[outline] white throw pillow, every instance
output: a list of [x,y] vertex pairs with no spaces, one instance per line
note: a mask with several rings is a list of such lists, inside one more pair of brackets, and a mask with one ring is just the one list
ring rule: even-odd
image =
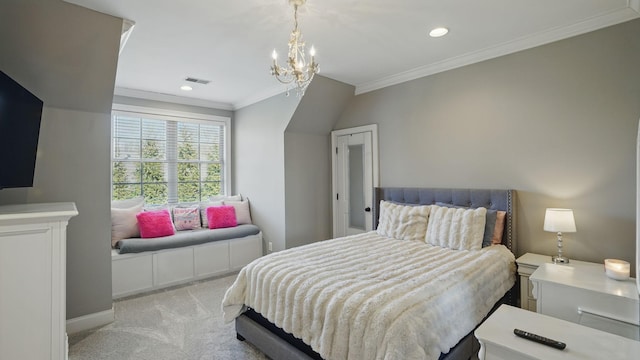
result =
[[251,219],[249,203],[248,199],[243,201],[229,201],[225,200],[223,205],[229,205],[235,208],[236,217],[238,225],[243,224],[253,224]]
[[381,201],[380,208],[379,222],[377,232],[379,235],[402,240],[424,240],[427,229],[428,220],[430,212],[430,206],[423,205],[417,206],[400,205],[385,201]]
[[242,197],[241,193],[236,195],[232,195],[228,196],[224,195],[218,195],[210,196],[209,201],[214,201],[212,202],[219,201],[242,201]]
[[139,228],[136,214],[142,212],[144,203],[138,203],[140,204],[127,208],[121,208],[111,207],[111,223],[112,227],[111,232],[111,241],[112,247],[115,247],[117,241],[128,238],[140,236]]
[[202,227],[206,229],[209,227],[208,224],[207,213],[206,209],[209,207],[216,206],[222,206],[224,202],[220,201],[212,201],[208,202],[204,202],[200,203],[200,213],[201,217]]
[[431,211],[428,223],[425,241],[432,245],[458,250],[480,250],[482,247],[482,243],[486,218],[486,208],[467,209],[459,208],[450,208],[433,205]]
[[129,208],[142,204],[144,205],[144,198],[142,197],[136,197],[136,198],[121,200],[113,200],[111,203],[111,208],[113,208],[124,209]]

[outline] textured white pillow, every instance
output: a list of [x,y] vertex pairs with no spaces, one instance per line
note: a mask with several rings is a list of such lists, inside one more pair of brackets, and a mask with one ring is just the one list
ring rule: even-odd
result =
[[138,223],[136,215],[143,210],[144,203],[143,202],[129,208],[121,208],[111,207],[111,222],[112,226],[111,233],[111,242],[113,248],[119,240],[134,237],[139,237],[140,235]]
[[221,201],[242,201],[242,197],[241,193],[236,195],[229,195],[231,196],[223,195],[218,195],[210,196],[209,201],[214,201],[212,202]]
[[486,217],[486,209],[481,207],[474,209],[450,208],[433,205],[429,219],[425,240],[428,244],[458,250],[481,250]]
[[239,201],[229,201],[225,200],[224,205],[234,206],[235,210],[237,222],[238,225],[243,224],[252,224],[249,205],[249,200]]
[[144,198],[142,197],[136,197],[136,198],[121,200],[115,200],[111,201],[111,208],[113,208],[124,209],[129,208],[142,204],[144,205]]
[[380,208],[379,222],[377,232],[379,235],[402,240],[422,240],[425,238],[430,210],[430,206],[412,206],[396,204],[385,201],[381,201]]
[[222,206],[224,202],[220,201],[211,201],[209,202],[204,202],[200,203],[200,208],[202,227],[206,229],[208,228],[208,222],[207,213],[206,209],[209,207],[216,206]]

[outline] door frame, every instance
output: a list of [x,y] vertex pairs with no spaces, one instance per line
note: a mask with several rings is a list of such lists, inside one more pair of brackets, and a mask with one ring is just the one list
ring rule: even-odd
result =
[[[337,140],[339,136],[368,132],[372,132],[372,182],[373,188],[379,187],[379,166],[378,143],[378,128],[377,124],[370,124],[372,125],[367,125],[331,131],[332,173],[332,215],[333,221],[332,232],[334,239],[336,236],[336,230],[338,221],[339,211],[337,195],[338,180],[337,179],[337,156],[336,152],[337,144]],[[373,210],[370,215],[373,216]],[[373,209],[374,204],[371,204]]]

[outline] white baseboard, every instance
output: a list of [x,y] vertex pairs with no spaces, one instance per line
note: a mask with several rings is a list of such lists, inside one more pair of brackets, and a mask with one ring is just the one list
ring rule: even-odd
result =
[[110,323],[114,321],[115,317],[113,306],[111,309],[78,317],[72,319],[66,320],[66,329],[68,334],[73,334],[82,331],[105,325]]

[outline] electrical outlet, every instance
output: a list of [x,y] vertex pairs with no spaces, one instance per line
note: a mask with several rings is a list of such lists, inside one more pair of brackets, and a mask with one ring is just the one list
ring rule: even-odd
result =
[[271,252],[273,251],[273,245],[271,241],[269,242],[268,243],[268,251]]

